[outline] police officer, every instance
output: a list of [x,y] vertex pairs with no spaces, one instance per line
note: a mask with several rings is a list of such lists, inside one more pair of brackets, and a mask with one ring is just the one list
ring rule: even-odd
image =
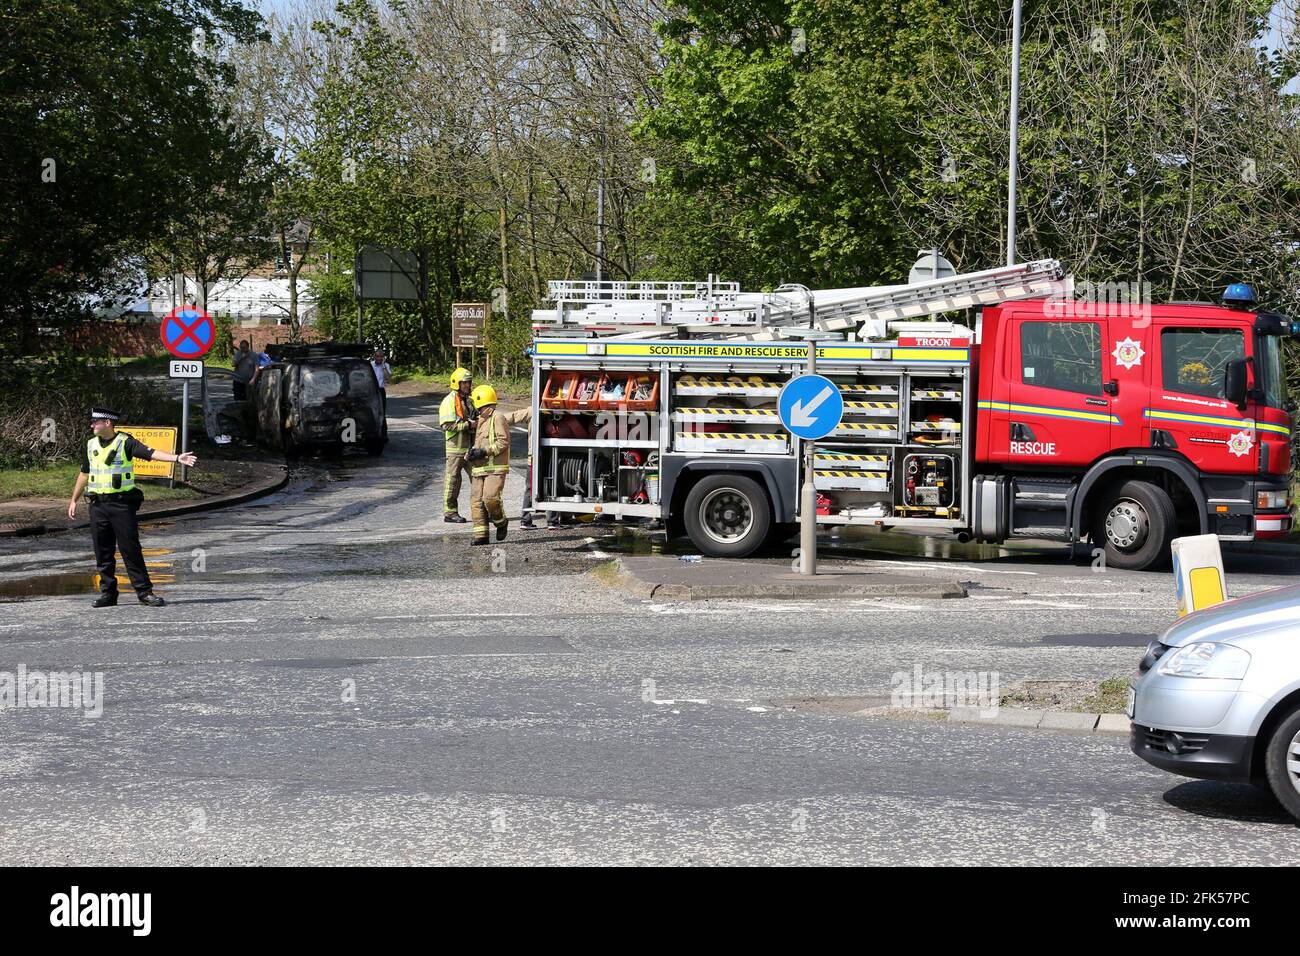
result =
[[471,398],[472,378],[470,371],[458,367],[450,376],[451,391],[440,404],[439,421],[445,435],[444,522],[463,523],[467,520],[458,513],[458,502],[463,472],[472,474],[466,457],[471,448],[477,416],[475,405]]
[[131,582],[142,605],[164,607],[164,600],[154,594],[140,545],[137,514],[144,497],[134,482],[134,459],[177,462],[190,467],[196,464],[196,456],[188,451],[177,455],[152,449],[127,434],[115,431],[118,413],[102,408],[92,408],[90,425],[95,436],[88,440],[81,466],[67,511],[69,519],[75,519],[78,501],[84,491],[89,501],[89,517],[101,592],[93,607],[100,608],[116,605],[118,600],[115,551],[120,549]]

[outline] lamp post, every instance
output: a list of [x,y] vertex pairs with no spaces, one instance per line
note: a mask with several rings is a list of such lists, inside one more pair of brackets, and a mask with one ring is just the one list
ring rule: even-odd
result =
[[1009,149],[1006,266],[1016,265],[1016,218],[1018,133],[1019,73],[1021,26],[1021,0],[1013,0],[1013,27],[1009,118]]

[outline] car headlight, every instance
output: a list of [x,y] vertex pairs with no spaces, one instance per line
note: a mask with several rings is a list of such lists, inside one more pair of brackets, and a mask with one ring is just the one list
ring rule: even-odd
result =
[[1240,647],[1217,643],[1201,642],[1184,645],[1161,660],[1158,669],[1161,674],[1181,677],[1223,679],[1243,679],[1251,661],[1250,654]]

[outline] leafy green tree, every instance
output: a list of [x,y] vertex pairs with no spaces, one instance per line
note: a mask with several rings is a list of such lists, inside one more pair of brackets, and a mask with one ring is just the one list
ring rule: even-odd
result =
[[37,327],[56,325],[95,301],[139,287],[142,251],[168,226],[180,206],[224,201],[227,197],[193,192],[197,166],[207,162],[212,133],[222,126],[220,100],[233,78],[233,65],[214,41],[248,42],[258,35],[259,14],[228,0],[10,0],[0,14],[0,139],[6,151],[0,177],[0,347],[31,349]]
[[688,0],[663,27],[665,66],[658,82],[662,100],[640,122],[641,135],[669,152],[667,167],[647,202],[668,212],[654,224],[662,230],[656,250],[657,271],[718,272],[750,284],[797,280],[812,285],[867,283],[892,278],[915,251],[915,237],[908,236],[886,186],[915,163],[904,128],[917,93],[910,63],[916,38],[905,5],[868,0]]

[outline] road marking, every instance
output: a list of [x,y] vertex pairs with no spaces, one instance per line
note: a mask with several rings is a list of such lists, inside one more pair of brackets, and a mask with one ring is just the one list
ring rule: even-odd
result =
[[191,621],[176,621],[168,619],[167,620],[157,621],[132,620],[115,625],[115,629],[137,627],[157,628],[161,624],[169,627],[182,626],[206,626],[232,624],[257,623],[257,619],[238,619]]
[[431,614],[427,615],[394,615],[378,616],[371,618],[362,618],[362,620],[457,620],[469,618],[525,618],[535,616],[527,613],[496,613],[485,612],[481,613],[467,613],[452,615]]
[[998,569],[964,565],[951,564],[941,561],[917,562],[880,560],[856,560],[851,562],[856,565],[871,565],[885,567],[906,567],[919,568],[927,570],[956,571],[965,571],[971,573],[1008,574],[1017,575],[1040,576],[1040,572]]
[[596,539],[592,537],[586,537],[585,539],[588,549],[592,552],[592,556],[598,559],[608,559],[612,556],[600,549]]

